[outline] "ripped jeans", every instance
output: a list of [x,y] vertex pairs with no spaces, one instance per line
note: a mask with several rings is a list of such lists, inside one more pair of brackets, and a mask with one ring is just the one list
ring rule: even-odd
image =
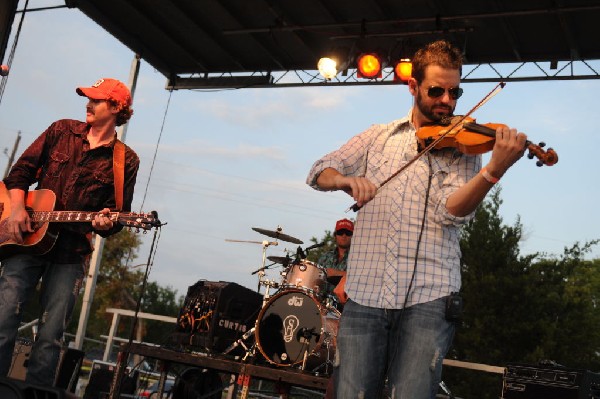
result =
[[80,289],[84,273],[83,264],[54,264],[39,257],[28,255],[16,255],[2,261],[3,270],[0,279],[0,376],[5,376],[9,371],[18,328],[21,321],[25,304],[33,295],[37,283],[42,277],[42,288],[40,296],[41,312],[38,325],[38,333],[29,358],[26,381],[32,384],[47,386],[53,386],[64,333]]
[[388,310],[363,306],[349,300],[345,305],[337,338],[336,371],[336,397],[345,399],[358,398],[382,398],[384,385],[387,376],[386,396],[395,399],[428,399],[435,398],[442,373],[442,361],[452,342],[455,328],[454,324],[445,319],[445,297],[430,302],[414,305],[404,310]]

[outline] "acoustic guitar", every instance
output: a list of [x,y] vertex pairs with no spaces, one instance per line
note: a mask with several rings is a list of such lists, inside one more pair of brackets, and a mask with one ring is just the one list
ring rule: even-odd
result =
[[[91,223],[98,212],[76,211],[53,211],[57,197],[51,190],[43,189],[27,192],[25,204],[35,230],[34,232],[24,235],[22,243],[18,243],[12,239],[8,232],[7,225],[11,211],[9,194],[4,184],[0,180],[0,260],[10,255],[25,253],[36,255],[42,255],[51,250],[58,237],[58,232],[54,231],[49,225],[54,222],[67,223]],[[144,213],[120,212],[111,212],[106,216],[115,223],[119,223],[127,227],[146,230],[161,226],[161,222],[158,220],[156,212]]]

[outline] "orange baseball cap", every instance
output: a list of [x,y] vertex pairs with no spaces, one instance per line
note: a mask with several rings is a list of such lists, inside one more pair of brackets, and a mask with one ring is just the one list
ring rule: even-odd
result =
[[128,106],[131,106],[132,100],[130,91],[125,84],[118,80],[110,78],[102,78],[97,81],[90,87],[77,87],[76,92],[81,96],[85,96],[91,99],[100,100],[114,100],[120,103],[124,103]]

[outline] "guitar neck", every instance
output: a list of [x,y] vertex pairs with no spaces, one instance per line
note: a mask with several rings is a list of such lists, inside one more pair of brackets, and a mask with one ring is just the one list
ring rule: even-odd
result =
[[[98,213],[99,212],[73,211],[38,211],[32,210],[28,212],[33,222],[92,222]],[[106,216],[113,222],[117,221],[121,213],[117,212],[111,212]]]

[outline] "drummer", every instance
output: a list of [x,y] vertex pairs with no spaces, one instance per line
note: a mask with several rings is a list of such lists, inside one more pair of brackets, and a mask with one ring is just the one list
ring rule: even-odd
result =
[[327,278],[329,282],[336,281],[339,276],[339,283],[328,286],[328,292],[333,291],[341,304],[345,304],[347,297],[344,288],[346,277],[346,265],[354,228],[354,223],[348,219],[341,219],[336,222],[334,234],[336,246],[333,250],[323,253],[319,259],[318,264],[326,269]]

